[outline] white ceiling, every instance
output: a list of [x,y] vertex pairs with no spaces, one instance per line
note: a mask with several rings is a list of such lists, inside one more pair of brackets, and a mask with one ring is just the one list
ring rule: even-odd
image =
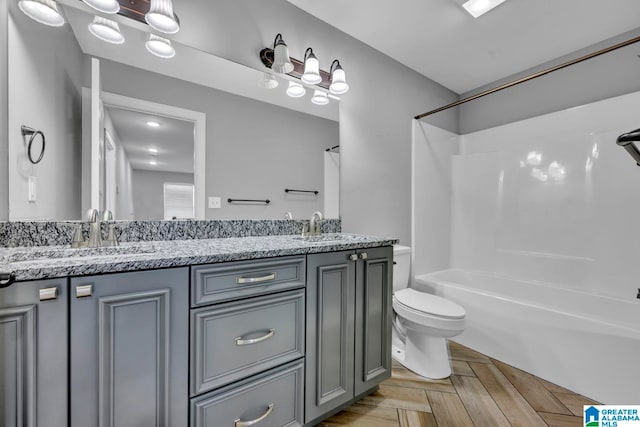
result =
[[322,0],[287,0],[298,7],[454,91],[461,94],[623,33],[638,28],[640,21],[640,0],[509,0],[480,18],[474,19],[462,7],[463,0]]
[[[192,122],[105,106],[107,112],[111,118],[119,140],[124,148],[133,169],[185,173],[194,174],[194,126]],[[159,123],[160,127],[154,128],[147,125],[147,121],[154,121]],[[149,151],[150,147],[157,149],[158,153],[154,155]],[[158,163],[154,165],[148,164],[152,159]]]

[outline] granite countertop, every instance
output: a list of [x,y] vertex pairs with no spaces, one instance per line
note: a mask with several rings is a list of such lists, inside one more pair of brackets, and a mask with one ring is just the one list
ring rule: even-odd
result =
[[299,236],[289,235],[163,241],[152,241],[124,243],[117,247],[72,249],[67,246],[55,246],[0,248],[0,273],[14,273],[17,281],[133,271],[262,258],[317,253],[391,245],[397,243],[397,239],[342,233],[337,233],[304,240]]

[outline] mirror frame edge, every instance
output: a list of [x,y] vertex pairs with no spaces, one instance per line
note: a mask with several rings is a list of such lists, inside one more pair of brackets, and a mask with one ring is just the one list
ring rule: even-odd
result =
[[0,42],[0,221],[8,221],[9,217],[9,170],[8,142],[9,138],[8,119],[8,36],[8,2],[1,2],[4,4],[0,8]]

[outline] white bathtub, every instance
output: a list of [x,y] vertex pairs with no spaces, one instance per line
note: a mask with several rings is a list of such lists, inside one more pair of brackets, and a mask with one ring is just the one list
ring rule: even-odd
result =
[[415,288],[453,300],[467,310],[467,325],[465,331],[453,340],[483,353],[603,403],[610,404],[640,404],[640,300],[628,301],[557,287],[542,283],[514,279],[481,272],[472,272],[451,269],[415,277]]

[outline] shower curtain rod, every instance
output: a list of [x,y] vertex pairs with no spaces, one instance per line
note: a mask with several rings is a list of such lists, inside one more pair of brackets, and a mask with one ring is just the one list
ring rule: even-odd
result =
[[496,87],[465,98],[444,106],[413,117],[418,120],[430,115],[458,106],[479,98],[520,84],[573,65],[632,44],[636,43],[640,41],[640,36],[633,38],[611,46],[552,67],[541,71]]

